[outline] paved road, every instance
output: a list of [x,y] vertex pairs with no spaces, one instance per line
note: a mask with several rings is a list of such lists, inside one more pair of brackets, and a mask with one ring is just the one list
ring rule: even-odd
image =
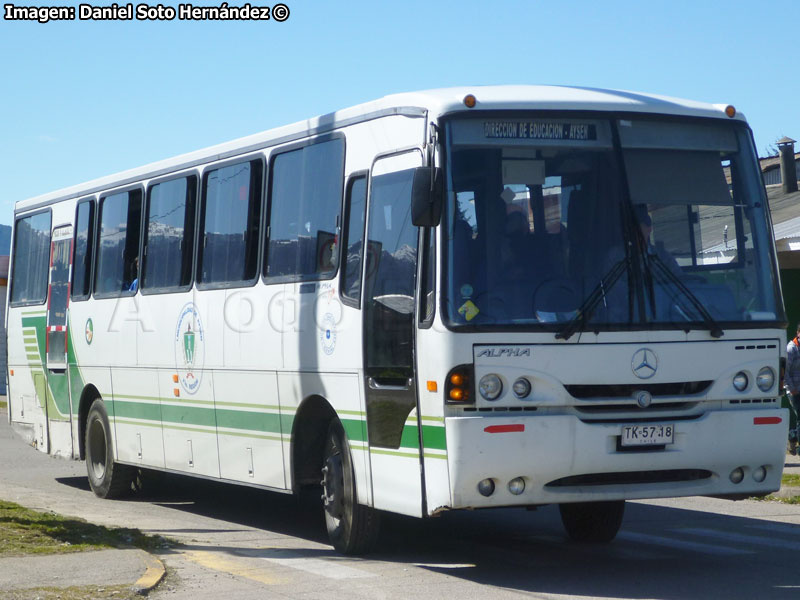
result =
[[[750,501],[736,502],[700,498],[630,503],[618,541],[606,546],[588,546],[566,542],[556,509],[460,512],[425,521],[395,517],[385,519],[379,551],[364,560],[338,557],[325,542],[323,522],[313,499],[298,501],[292,497],[176,477],[166,477],[158,488],[130,501],[100,501],[89,491],[83,463],[50,458],[24,445],[8,428],[5,414],[0,414],[0,497],[109,525],[125,525],[180,540],[185,546],[159,555],[169,568],[168,578],[150,598],[176,600],[227,597],[238,598],[368,599],[445,598],[641,598],[696,599],[719,598],[800,598],[800,506]],[[800,473],[800,461],[792,460],[787,470]]]

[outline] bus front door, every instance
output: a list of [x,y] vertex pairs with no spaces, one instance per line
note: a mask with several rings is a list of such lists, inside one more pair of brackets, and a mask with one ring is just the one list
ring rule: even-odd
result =
[[414,168],[421,165],[422,157],[420,151],[411,151],[379,159],[374,163],[370,178],[363,307],[364,359],[366,412],[374,507],[413,516],[422,516],[422,485],[418,420],[418,408],[414,353],[415,289],[417,266],[418,228],[412,225],[410,206]]

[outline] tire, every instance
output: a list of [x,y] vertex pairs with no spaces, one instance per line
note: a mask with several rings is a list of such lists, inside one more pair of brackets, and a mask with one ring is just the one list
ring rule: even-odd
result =
[[606,543],[612,541],[618,533],[623,519],[625,504],[624,500],[614,501],[567,504],[559,505],[562,522],[570,538],[577,542]]
[[85,446],[87,471],[90,487],[97,497],[110,499],[118,498],[128,495],[132,490],[132,484],[138,470],[115,462],[109,422],[107,413],[103,400],[98,398],[93,402],[87,417]]
[[379,513],[373,509],[358,503],[356,494],[354,473],[350,450],[341,423],[335,419],[329,426],[324,446],[322,472],[323,501],[326,526],[330,541],[338,552],[348,555],[364,554],[373,549],[377,541],[380,518]]

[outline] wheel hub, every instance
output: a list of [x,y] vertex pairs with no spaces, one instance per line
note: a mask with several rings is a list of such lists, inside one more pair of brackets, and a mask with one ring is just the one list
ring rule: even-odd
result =
[[322,498],[325,508],[329,515],[337,519],[341,519],[343,514],[343,506],[344,486],[342,460],[339,454],[327,457],[325,464],[322,470],[323,477],[322,481],[323,493]]

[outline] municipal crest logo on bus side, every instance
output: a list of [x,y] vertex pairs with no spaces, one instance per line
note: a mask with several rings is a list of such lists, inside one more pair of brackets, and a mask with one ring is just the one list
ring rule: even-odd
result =
[[337,337],[336,324],[336,320],[333,314],[329,313],[326,313],[323,318],[319,331],[319,338],[323,352],[327,355],[331,355],[335,351]]
[[185,305],[181,310],[175,331],[174,344],[176,366],[181,386],[188,394],[196,393],[201,384],[204,361],[204,331],[197,307],[191,302]]

